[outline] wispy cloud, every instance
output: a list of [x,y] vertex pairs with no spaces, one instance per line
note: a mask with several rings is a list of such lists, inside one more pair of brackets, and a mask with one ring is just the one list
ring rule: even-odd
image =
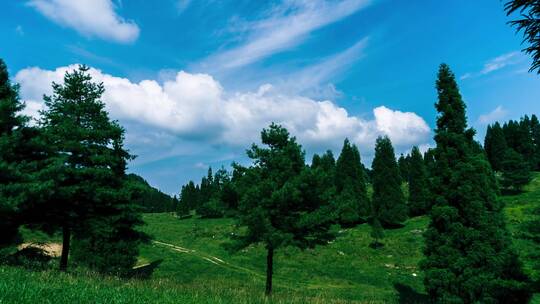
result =
[[461,76],[460,79],[462,80],[475,77],[483,76],[504,68],[504,67],[517,64],[521,62],[523,58],[518,50],[512,52],[501,55],[486,62],[483,67],[479,72],[469,72]]
[[185,11],[189,6],[191,4],[192,0],[178,0],[178,1],[176,5],[179,13],[181,13]]
[[203,66],[214,67],[221,69],[230,69],[242,67],[297,45],[304,41],[309,33],[349,16],[367,6],[371,2],[367,0],[344,0],[338,1],[316,0],[311,1],[303,0],[286,0],[280,5],[273,7],[264,19],[246,24],[241,23],[237,25],[243,32],[247,31],[247,38],[240,45],[216,54],[212,55],[203,62]]
[[496,122],[496,121],[501,119],[505,117],[508,113],[506,109],[505,109],[500,105],[495,108],[495,109],[488,113],[480,115],[478,119],[478,123],[485,125]]
[[[116,4],[109,0],[80,0],[76,1],[70,0],[30,0],[26,4],[35,9],[47,18],[60,25],[72,28],[81,34],[88,37],[96,37],[112,41],[123,43],[129,43],[135,41],[139,35],[139,27],[134,22],[125,20],[115,12]],[[121,6],[121,2],[117,5]]]

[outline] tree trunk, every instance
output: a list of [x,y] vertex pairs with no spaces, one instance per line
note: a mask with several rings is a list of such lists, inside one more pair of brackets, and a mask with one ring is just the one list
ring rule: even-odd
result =
[[273,256],[274,250],[272,246],[267,246],[267,267],[266,286],[266,290],[265,292],[267,296],[271,294],[272,290],[272,285],[273,265]]
[[68,262],[68,260],[70,245],[71,231],[68,225],[64,225],[63,228],[63,240],[61,256],[60,261],[60,268],[59,266],[60,271],[66,271]]

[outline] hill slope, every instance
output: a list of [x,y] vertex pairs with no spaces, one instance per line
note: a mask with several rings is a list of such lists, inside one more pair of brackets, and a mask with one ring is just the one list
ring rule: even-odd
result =
[[[229,219],[193,219],[179,220],[171,214],[147,214],[143,217],[148,224],[142,229],[154,237],[154,242],[141,248],[140,264],[163,260],[149,281],[124,281],[112,278],[101,279],[95,276],[82,274],[60,275],[53,271],[39,273],[6,267],[0,268],[0,277],[9,279],[0,281],[0,303],[12,303],[16,298],[18,303],[29,303],[45,297],[55,303],[81,301],[85,302],[126,303],[160,302],[199,303],[249,303],[264,302],[265,251],[260,247],[252,247],[234,254],[227,252],[222,245],[228,242],[230,234],[235,230],[233,221]],[[278,251],[275,257],[275,286],[274,303],[307,302],[315,303],[344,302],[369,303],[420,303],[424,301],[422,281],[422,274],[417,267],[423,244],[422,234],[428,222],[427,217],[418,217],[409,220],[403,228],[386,231],[385,247],[375,250],[368,247],[371,241],[369,225],[364,224],[352,229],[343,229],[336,241],[313,250],[286,249]],[[514,236],[516,245],[529,273],[536,276],[531,267],[532,253],[537,250],[531,242],[520,238],[519,226],[529,219],[531,209],[540,204],[540,173],[522,194],[503,197],[507,205],[505,211],[509,227]],[[540,303],[538,295],[532,303]]]

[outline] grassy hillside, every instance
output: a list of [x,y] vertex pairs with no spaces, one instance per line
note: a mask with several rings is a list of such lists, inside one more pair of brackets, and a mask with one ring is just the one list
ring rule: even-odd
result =
[[[170,214],[148,214],[144,216],[147,224],[143,229],[154,237],[154,242],[141,248],[140,264],[163,260],[149,281],[126,281],[83,274],[60,275],[54,271],[44,272],[30,272],[8,267],[0,268],[0,277],[7,278],[0,281],[0,303],[27,303],[47,298],[52,303],[90,302],[115,303],[145,303],[149,302],[172,303],[249,303],[264,302],[265,251],[260,247],[252,247],[237,253],[229,253],[222,246],[234,230],[234,222],[229,219],[193,219],[179,220]],[[321,303],[338,302],[377,303],[418,303],[424,300],[422,281],[422,274],[417,267],[423,244],[422,234],[428,222],[427,217],[418,217],[409,220],[404,228],[386,231],[385,247],[377,250],[369,248],[369,226],[364,224],[352,229],[343,229],[336,240],[328,245],[309,250],[286,249],[278,251],[275,257],[275,303]],[[535,175],[535,179],[521,194],[503,197],[507,205],[505,210],[509,226],[527,270],[532,276],[538,276],[531,269],[531,254],[537,249],[528,241],[520,238],[519,226],[529,219],[532,208],[540,204],[540,175]],[[536,297],[533,303],[540,303],[540,298]]]

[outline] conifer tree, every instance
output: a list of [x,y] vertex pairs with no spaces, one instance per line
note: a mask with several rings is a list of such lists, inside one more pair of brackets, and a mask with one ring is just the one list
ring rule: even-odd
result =
[[389,138],[386,136],[377,138],[375,149],[375,156],[372,164],[373,174],[373,201],[374,217],[378,218],[383,226],[389,227],[401,225],[407,218],[408,212],[401,186],[401,179],[392,144]]
[[465,109],[454,75],[446,64],[442,64],[439,69],[437,83],[438,101],[435,106],[438,112],[435,140],[437,144],[435,152],[436,163],[433,188],[435,199],[435,203],[430,214],[431,220],[425,235],[425,258],[421,264],[425,274],[424,283],[427,291],[433,301],[439,303],[526,303],[530,296],[517,254],[513,250],[510,237],[506,228],[502,212],[503,204],[498,198],[495,177],[484,155],[473,140],[474,130],[467,128]]
[[430,207],[429,196],[429,186],[427,173],[423,157],[418,147],[414,146],[411,151],[409,163],[410,164],[409,171],[409,212],[411,216],[416,216],[426,214]]
[[409,159],[410,159],[408,154],[406,157],[404,154],[401,154],[398,160],[398,165],[400,173],[401,178],[404,183],[408,183],[409,181],[410,168]]
[[247,155],[253,160],[253,165],[247,169],[235,164],[235,171],[242,175],[238,183],[241,195],[238,218],[239,224],[246,227],[245,233],[236,239],[236,250],[254,243],[263,243],[267,251],[267,267],[266,294],[270,294],[272,290],[273,260],[275,250],[285,246],[294,246],[302,249],[326,243],[335,236],[332,226],[334,219],[328,193],[323,186],[325,180],[324,176],[320,175],[320,170],[313,170],[305,165],[304,153],[294,137],[291,137],[286,129],[278,125],[273,124],[267,129],[263,129],[261,134],[262,142],[266,147],[260,147],[253,144]]
[[21,192],[22,191],[21,184],[25,178],[20,166],[22,145],[23,144],[27,118],[19,114],[24,107],[19,98],[18,91],[18,87],[10,82],[6,64],[0,58],[0,233],[0,248],[13,244],[20,239],[18,232],[19,219],[17,219],[19,206],[24,197]]
[[336,197],[335,202],[340,224],[347,226],[351,226],[361,220],[365,221],[371,215],[371,206],[367,194],[365,175],[360,159],[360,154],[356,145],[350,143],[348,139],[345,139],[342,150],[336,164],[334,179],[336,188]]
[[484,142],[484,148],[486,152],[487,157],[491,165],[493,170],[498,171],[502,170],[502,162],[504,159],[504,155],[507,149],[506,141],[503,130],[497,121],[494,125],[489,125],[487,131]]
[[515,152],[513,149],[509,148],[505,151],[504,158],[501,164],[502,173],[501,186],[509,190],[521,191],[523,186],[529,183],[532,179],[528,164],[519,153]]
[[533,169],[536,170],[540,170],[540,123],[536,115],[534,113],[531,117],[530,125],[531,129],[531,134],[534,145],[535,161],[535,165]]
[[[127,162],[133,157],[123,148],[124,130],[116,121],[110,120],[101,99],[104,89],[103,84],[93,82],[87,66],[81,66],[76,70],[65,74],[63,84],[53,83],[53,95],[44,97],[46,109],[42,114],[41,124],[44,140],[51,149],[50,158],[55,159],[54,165],[40,173],[40,180],[45,183],[52,183],[45,201],[32,205],[27,208],[35,213],[34,218],[39,218],[37,224],[47,231],[62,230],[63,243],[59,269],[63,270],[67,268],[72,235],[78,242],[79,253],[84,253],[84,258],[78,259],[86,262],[99,270],[111,268],[116,273],[131,267],[136,260],[138,242],[145,237],[133,228],[143,223],[137,209],[131,204],[131,194],[126,185],[126,172]],[[110,265],[111,261],[121,263],[117,265]]]

